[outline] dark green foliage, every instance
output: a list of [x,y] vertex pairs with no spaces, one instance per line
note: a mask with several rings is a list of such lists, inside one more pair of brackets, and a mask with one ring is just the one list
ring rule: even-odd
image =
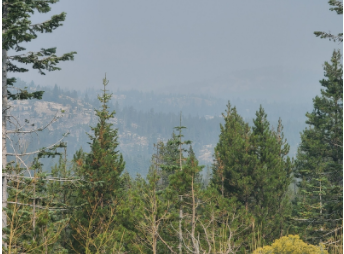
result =
[[[79,187],[80,183],[73,174],[72,168],[76,165],[70,164],[67,160],[67,149],[65,149],[64,155],[59,157],[59,162],[52,167],[51,172],[51,176],[56,179],[52,181],[48,181],[47,185],[47,189],[55,205],[55,206],[59,208],[55,213],[55,219],[64,220],[69,220],[71,216],[73,209],[77,209],[75,202],[75,190]],[[63,253],[67,253],[71,251],[70,246],[70,239],[72,239],[71,230],[68,223],[61,231],[56,244],[56,248]],[[78,152],[76,158],[79,158],[82,151]]]
[[163,144],[162,141],[156,145],[156,153],[152,155],[151,165],[145,181],[139,174],[135,180],[133,186],[130,191],[136,199],[132,200],[135,204],[134,208],[129,212],[133,217],[136,236],[133,240],[135,248],[147,253],[157,253],[158,249],[160,254],[163,250],[168,251],[161,240],[160,236],[165,236],[163,230],[163,226],[169,223],[171,217],[169,211],[170,203],[165,199],[164,190],[165,192],[164,186],[161,185],[161,170],[160,166],[162,157],[160,151]]
[[[28,92],[25,87],[24,89],[18,89],[15,93],[12,93],[12,92],[8,90],[7,92],[8,94],[8,98],[14,100],[18,100],[35,99],[42,99],[42,97],[44,93],[44,91]],[[6,80],[9,81],[9,80],[10,79]],[[10,83],[8,82],[7,82],[8,84]],[[18,91],[19,90],[19,93]]]
[[[201,178],[200,173],[204,166],[198,165],[198,161],[193,151],[191,145],[188,152],[188,156],[183,164],[182,170],[177,170],[172,174],[170,175],[169,180],[169,189],[176,193],[173,195],[176,197],[185,195],[190,197],[191,187],[193,183],[195,190],[200,191],[201,185]],[[187,202],[187,198],[183,198],[183,201]],[[179,201],[175,201],[176,203]]]
[[215,153],[214,155],[216,164],[214,165],[212,181],[218,189],[222,196],[230,197],[236,197],[248,210],[248,205],[252,196],[253,190],[255,185],[253,173],[256,165],[255,157],[252,156],[251,145],[249,141],[251,132],[249,127],[238,114],[235,107],[233,109],[228,102],[226,113],[223,116],[225,121],[225,125],[220,124],[221,132],[217,146],[215,148]]
[[325,62],[324,69],[325,79],[320,81],[323,88],[321,91],[321,96],[316,96],[313,100],[314,107],[313,112],[306,114],[309,127],[303,131],[296,161],[295,176],[301,180],[298,184],[299,190],[299,194],[296,200],[295,215],[299,220],[298,228],[299,232],[303,232],[305,239],[314,243],[321,241],[325,242],[336,234],[338,229],[342,225],[343,187],[342,189],[343,173],[343,77],[343,73],[341,61],[341,52],[335,50],[332,55],[331,62]]
[[[317,31],[313,33],[317,36],[317,37],[329,39],[331,41],[337,42],[335,41],[343,42],[343,33],[339,33],[338,35],[334,35],[330,33]],[[333,6],[329,9],[332,11],[335,11],[338,15],[342,15],[343,13],[343,2],[341,1],[333,0],[329,0],[328,2],[330,6]]]
[[291,204],[288,197],[288,188],[291,183],[292,163],[290,159],[287,155],[289,152],[289,146],[284,139],[283,132],[283,127],[280,119],[276,131],[270,129],[266,114],[261,106],[255,117],[251,137],[252,151],[255,156],[256,164],[253,174],[254,179],[253,206],[253,213],[257,219],[256,223],[261,226],[262,237],[265,242],[270,243],[277,237],[287,234],[287,218],[290,214],[291,210]]
[[158,143],[159,149],[159,166],[162,170],[159,172],[161,176],[161,180],[159,184],[160,184],[163,189],[167,187],[169,183],[169,176],[171,175],[180,168],[180,159],[179,157],[180,155],[178,150],[177,137],[173,131],[171,138],[164,145],[163,141]]
[[223,197],[234,198],[241,204],[244,205],[247,213],[251,213],[255,218],[255,224],[260,226],[263,241],[268,242],[272,242],[275,237],[286,233],[286,219],[290,211],[287,191],[291,181],[291,173],[292,163],[287,155],[289,151],[289,147],[283,139],[282,125],[280,120],[276,132],[271,129],[265,113],[261,106],[254,119],[252,128],[249,127],[238,114],[235,107],[233,109],[228,103],[226,114],[223,115],[225,120],[225,125],[221,125],[221,132],[218,144],[215,148],[215,162],[213,170],[212,184]]
[[[85,230],[90,230],[86,232],[92,240],[96,242],[98,237],[103,233],[99,228],[102,223],[109,223],[109,230],[113,228],[112,218],[108,218],[107,212],[116,210],[116,206],[120,201],[121,182],[120,177],[125,165],[122,156],[117,149],[118,145],[117,129],[113,129],[109,120],[114,117],[115,111],[109,112],[107,104],[112,96],[105,91],[108,81],[104,77],[103,82],[104,87],[102,96],[97,96],[102,105],[100,110],[96,110],[96,114],[98,121],[96,127],[91,127],[93,135],[89,134],[91,152],[83,154],[81,151],[76,154],[74,158],[78,166],[75,173],[82,179],[83,185],[77,189],[77,204],[83,205],[81,209],[76,210],[73,220],[74,225],[72,226],[75,232],[77,242],[73,242],[73,248],[80,250],[91,250],[95,251],[94,246],[87,246],[88,242],[83,236]],[[91,230],[90,227],[96,228]]]
[[199,212],[201,225],[204,224],[199,231],[203,239],[202,244],[203,249],[209,249],[208,245],[210,243],[212,252],[209,253],[227,253],[232,250],[235,253],[246,253],[250,248],[251,242],[253,238],[251,234],[254,222],[252,219],[250,214],[246,212],[245,207],[234,197],[230,198],[222,196],[216,188],[210,186],[202,192],[201,197],[203,203]]
[[9,163],[7,166],[8,180],[8,205],[5,209],[7,217],[7,227],[2,229],[6,236],[5,241],[7,245],[3,249],[3,253],[27,253],[62,252],[64,248],[61,245],[59,240],[61,232],[67,226],[69,218],[66,216],[60,216],[65,207],[63,200],[57,198],[61,191],[61,187],[55,182],[47,181],[48,174],[42,171],[42,164],[39,160],[41,156],[49,156],[49,154],[42,154],[34,159],[30,168],[32,177],[26,175],[28,172],[26,168],[20,168],[19,164]]
[[81,175],[86,182],[96,183],[93,190],[94,198],[100,198],[103,202],[107,203],[115,190],[119,188],[119,177],[124,168],[124,162],[122,156],[117,149],[118,143],[117,138],[118,140],[117,129],[112,128],[113,124],[108,121],[115,116],[115,111],[109,113],[107,104],[111,97],[111,95],[106,93],[105,87],[108,82],[105,78],[103,81],[104,87],[103,95],[98,97],[102,105],[102,110],[96,110],[96,115],[98,118],[98,122],[96,127],[90,127],[94,133],[93,135],[89,134],[91,151],[85,157],[85,161],[78,171],[77,173]]
[[188,150],[186,159],[183,154],[184,150],[182,145],[190,142],[182,140],[181,126],[178,127],[179,135],[174,139],[175,148],[179,153],[179,157],[175,153],[175,160],[179,161],[179,167],[175,164],[175,169],[169,177],[169,185],[164,191],[163,197],[170,202],[170,206],[168,219],[164,220],[163,227],[159,234],[168,244],[159,242],[159,253],[164,253],[172,251],[185,253],[207,253],[211,250],[215,253],[225,253],[229,251],[240,251],[243,253],[248,247],[248,241],[243,240],[248,236],[248,232],[251,224],[249,215],[241,204],[234,198],[223,197],[217,190],[211,187],[204,189],[203,183],[200,176],[203,166],[200,166],[191,145]]
[[[50,5],[59,1],[57,0],[38,1],[30,0],[26,1],[20,0],[4,0],[2,3],[2,40],[2,49],[6,51],[10,50],[14,50],[17,52],[24,51],[27,49],[19,44],[26,43],[37,38],[37,33],[50,33],[61,25],[67,14],[63,12],[57,15],[53,15],[50,20],[37,24],[31,24],[30,18],[36,11],[40,13],[48,13],[51,9]],[[11,56],[7,56],[5,64],[8,72],[25,72],[29,71],[14,62],[21,64],[30,64],[33,69],[37,69],[41,75],[45,75],[45,71],[53,71],[61,69],[56,65],[61,61],[73,60],[75,52],[66,53],[61,56],[56,56],[56,48],[43,48],[37,52],[28,52],[23,54],[19,54]],[[8,98],[15,100],[30,99],[41,99],[44,91],[29,92],[25,89],[19,89],[14,92],[8,91]],[[7,86],[13,86],[16,78],[7,78]]]
[[[20,154],[16,159],[16,165],[11,161],[6,167],[6,158],[3,162],[3,173],[7,173],[8,183],[9,188],[7,188],[9,202],[5,208],[7,217],[6,226],[3,230],[6,244],[3,245],[5,253],[44,253],[62,251],[56,243],[61,230],[65,227],[68,219],[57,215],[61,204],[55,202],[54,193],[49,192],[48,174],[42,171],[42,164],[40,159],[45,157],[50,158],[60,154],[57,149],[66,146],[62,141],[44,148],[40,148],[36,151]],[[75,52],[65,54],[60,57],[56,56],[56,48],[42,49],[38,52],[30,52],[8,56],[6,51],[13,50],[17,52],[27,50],[19,44],[29,42],[37,37],[37,33],[51,32],[61,25],[65,18],[66,14],[55,15],[49,20],[39,24],[31,24],[31,16],[35,11],[46,13],[50,11],[50,5],[58,2],[54,0],[41,1],[27,0],[3,0],[2,5],[2,38],[3,88],[3,139],[3,144],[6,148],[6,134],[6,123],[9,117],[7,99],[17,100],[42,99],[43,91],[28,91],[27,87],[16,88],[13,85],[17,79],[7,77],[7,72],[25,72],[29,70],[21,66],[29,64],[33,68],[38,70],[40,74],[45,75],[45,70],[49,71],[60,70],[56,65],[61,61],[73,60]],[[14,154],[9,153],[3,148],[3,152],[8,156],[17,154],[20,149],[13,148],[13,141],[22,139],[18,131],[30,133],[14,118],[16,122],[16,130],[11,132],[19,135],[9,137]],[[37,156],[30,165],[24,155],[30,155],[31,153]],[[29,125],[29,120],[25,119],[25,124]],[[36,132],[42,131],[41,127],[37,128]],[[3,175],[3,184],[5,179]]]

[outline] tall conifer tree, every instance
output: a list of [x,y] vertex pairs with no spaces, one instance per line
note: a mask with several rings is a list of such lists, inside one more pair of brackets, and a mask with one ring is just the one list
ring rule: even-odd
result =
[[[3,208],[7,208],[7,184],[8,180],[6,171],[10,171],[7,159],[8,153],[7,148],[8,134],[31,133],[26,130],[18,130],[22,128],[15,127],[16,130],[8,130],[9,109],[8,100],[42,99],[43,91],[28,92],[28,89],[12,89],[16,79],[8,77],[8,72],[26,72],[29,70],[17,64],[25,65],[29,64],[34,69],[38,70],[40,74],[45,75],[45,71],[51,71],[60,70],[57,63],[64,61],[73,60],[75,52],[66,53],[60,56],[56,56],[56,48],[42,48],[37,52],[27,52],[23,44],[31,41],[37,38],[37,33],[50,33],[57,28],[61,26],[66,17],[66,13],[62,12],[61,14],[53,15],[50,19],[40,23],[32,24],[30,18],[35,11],[42,13],[48,13],[51,9],[51,5],[59,1],[57,0],[36,1],[32,0],[3,0],[2,3],[2,169],[3,173],[2,178],[2,204]],[[7,223],[7,217],[5,211],[2,212],[2,228],[6,227]],[[7,52],[11,50],[22,53],[16,53],[10,56]]]
[[[343,224],[343,136],[343,68],[341,63],[342,57],[340,50],[334,50],[332,55],[331,62],[325,62],[324,67],[324,74],[325,78],[319,81],[322,87],[321,92],[321,96],[316,96],[313,100],[314,108],[312,112],[306,114],[308,127],[301,134],[301,143],[298,150],[295,170],[294,175],[301,180],[297,183],[299,188],[297,197],[295,199],[294,214],[296,222],[294,225],[298,233],[302,235],[305,240],[312,243],[324,242],[334,254],[338,250],[342,252],[343,246],[342,230]],[[343,32],[336,35],[329,33],[317,31],[313,33],[318,37],[341,42],[343,41]],[[343,15],[343,1],[329,0],[330,10],[335,12],[339,15]]]
[[43,48],[37,52],[30,52],[8,56],[8,51],[13,50],[19,52],[27,50],[20,44],[29,42],[37,38],[37,33],[50,33],[57,28],[61,26],[66,17],[66,13],[62,12],[62,14],[54,15],[48,20],[44,22],[36,24],[32,24],[30,18],[32,14],[36,11],[40,13],[48,13],[51,9],[50,5],[59,1],[57,0],[37,1],[31,0],[27,1],[19,0],[3,0],[2,3],[2,89],[2,106],[3,110],[2,137],[2,150],[3,156],[2,158],[3,170],[6,166],[6,127],[8,103],[8,99],[19,100],[36,98],[41,99],[44,91],[36,91],[31,93],[24,89],[16,89],[14,93],[11,89],[16,80],[15,78],[8,78],[7,72],[28,72],[28,69],[17,65],[17,63],[24,64],[30,64],[33,69],[37,69],[41,75],[45,75],[45,71],[50,71],[61,70],[57,65],[60,61],[73,60],[75,52],[66,53],[61,56],[56,56],[56,48]]
[[251,213],[256,219],[256,223],[265,242],[271,242],[275,237],[285,233],[286,224],[285,221],[287,216],[290,211],[287,196],[288,187],[291,181],[291,173],[292,163],[287,155],[289,151],[289,147],[285,140],[283,140],[282,125],[280,120],[276,131],[271,130],[267,117],[262,107],[257,112],[252,129],[248,126],[237,112],[235,107],[233,107],[228,103],[226,115],[224,113],[225,124],[221,126],[221,132],[218,144],[215,148],[215,164],[213,170],[213,176],[212,180],[213,184],[224,197],[232,198],[236,198],[238,202],[245,206],[246,213]]
[[236,108],[231,106],[229,102],[228,102],[226,114],[223,114],[225,125],[220,124],[221,132],[218,143],[215,148],[215,164],[213,170],[213,176],[212,181],[224,197],[236,197],[239,202],[246,206],[246,210],[248,210],[254,186],[253,174],[255,166],[255,158],[251,154],[251,148],[249,140],[251,131],[248,125],[237,112]]
[[291,183],[292,162],[287,155],[289,152],[289,146],[284,139],[282,122],[279,120],[276,132],[271,129],[264,110],[261,105],[259,109],[256,113],[256,117],[253,122],[251,140],[252,151],[256,159],[256,165],[253,173],[254,177],[253,206],[252,211],[256,218],[256,223],[260,228],[262,239],[265,243],[270,243],[277,237],[283,236],[286,232],[287,226],[287,218],[290,214],[291,210],[291,205],[288,196],[288,188]]
[[301,143],[298,150],[295,172],[295,176],[301,180],[298,184],[299,190],[297,201],[296,211],[297,221],[304,225],[304,237],[310,242],[316,243],[320,241],[330,243],[334,240],[334,235],[341,231],[343,214],[342,212],[343,198],[343,134],[343,71],[341,61],[341,55],[340,51],[335,50],[332,55],[331,62],[325,62],[324,69],[325,78],[320,81],[323,88],[321,91],[321,96],[316,96],[313,100],[314,108],[312,112],[306,114],[309,127],[305,129],[301,135]]
[[[90,229],[88,238],[96,238],[100,231],[96,229],[103,224],[108,222],[109,219],[113,220],[113,218],[109,218],[107,213],[109,209],[116,210],[116,206],[119,202],[120,180],[120,176],[124,168],[125,164],[122,156],[117,149],[119,144],[118,139],[117,129],[113,129],[113,124],[108,121],[115,116],[115,111],[108,112],[108,103],[112,95],[107,93],[106,88],[108,81],[105,76],[103,80],[103,94],[97,97],[101,104],[101,110],[95,110],[98,121],[96,127],[91,127],[93,135],[89,134],[91,151],[83,156],[80,156],[80,165],[77,170],[77,174],[81,177],[84,183],[78,191],[78,198],[77,202],[83,207],[78,210],[74,216],[74,234],[78,243],[74,244],[74,248],[80,250],[85,249],[85,244],[81,234],[84,232],[77,232],[78,228],[82,227]],[[92,252],[92,249],[88,250]]]

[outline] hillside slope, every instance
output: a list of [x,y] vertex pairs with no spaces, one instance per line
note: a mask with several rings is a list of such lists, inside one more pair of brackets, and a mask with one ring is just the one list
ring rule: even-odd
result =
[[[222,121],[221,114],[225,108],[226,101],[220,99],[190,95],[144,93],[134,90],[129,91],[118,91],[114,93],[110,110],[117,110],[112,122],[119,131],[119,148],[123,155],[126,162],[126,170],[133,175],[139,173],[143,175],[147,173],[154,144],[159,140],[166,141],[171,137],[174,127],[179,125],[179,115],[182,110],[182,125],[187,127],[184,133],[186,139],[192,140],[194,150],[201,163],[207,165],[212,163],[213,148],[217,142],[220,131],[219,125]],[[68,157],[72,158],[73,153],[82,147],[84,151],[88,151],[89,146],[87,143],[89,139],[86,133],[90,131],[90,126],[95,126],[97,119],[94,114],[94,109],[99,107],[98,101],[96,97],[97,91],[91,90],[84,92],[62,90],[57,86],[53,87],[40,87],[32,83],[28,85],[20,80],[16,85],[20,87],[26,86],[31,90],[45,90],[43,100],[21,101],[11,102],[11,114],[18,116],[19,121],[23,122],[27,119],[37,127],[45,126],[56,115],[60,118],[39,135],[21,136],[20,141],[22,149],[29,143],[32,150],[44,147],[57,141],[65,132],[70,133],[65,139],[68,145]],[[293,106],[283,103],[265,103],[265,108],[272,125],[276,125],[279,115],[283,119],[285,135],[291,147],[291,157],[295,154],[300,132],[304,127],[303,112],[297,109],[300,105]],[[238,107],[238,111],[249,124],[259,106],[260,102],[237,99],[230,103]],[[44,167],[49,168],[54,162],[46,159]]]

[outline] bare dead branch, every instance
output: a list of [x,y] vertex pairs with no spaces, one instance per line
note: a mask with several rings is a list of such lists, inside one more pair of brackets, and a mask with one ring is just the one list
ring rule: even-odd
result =
[[[29,168],[22,159],[18,156],[15,157],[25,166],[25,167],[30,177],[31,177],[31,173]],[[11,146],[14,152],[16,152],[16,148],[15,150],[12,139],[6,135],[6,136],[10,141]]]
[[204,231],[206,238],[206,239],[208,246],[208,253],[211,253],[212,247],[211,248],[211,243],[210,243],[208,234],[207,230],[204,225],[200,220],[198,220],[200,223]]
[[41,127],[36,129],[24,131],[21,131],[22,128],[26,126],[25,125],[20,127],[15,130],[10,130],[5,133],[11,134],[24,133],[36,133],[37,135],[37,132],[42,131],[52,124],[57,121],[60,116],[57,116],[58,112],[54,115],[54,116],[50,122],[43,127]]
[[[7,153],[8,156],[17,156],[15,157],[24,156],[36,154],[43,151],[43,149],[40,150],[34,151],[35,152],[23,153],[19,154],[13,153]],[[64,139],[67,134],[65,134],[60,140],[53,144],[45,148],[45,149],[49,149],[57,145],[62,142],[63,138]]]
[[[65,208],[57,208],[47,207],[39,206],[35,205],[36,208],[38,208],[52,210],[69,210]],[[33,207],[33,205],[31,204],[26,204],[18,202],[7,201],[8,204],[14,204],[26,206],[30,206]]]
[[160,235],[159,233],[158,236],[160,239],[168,248],[173,254],[177,254],[172,248],[172,247],[167,244]]
[[[50,177],[46,177],[48,178],[44,178],[44,180],[53,181],[68,182],[72,182],[82,180],[80,179],[74,179],[66,178]],[[9,179],[21,178],[30,179],[35,179],[38,177],[30,177],[15,175],[7,175]]]

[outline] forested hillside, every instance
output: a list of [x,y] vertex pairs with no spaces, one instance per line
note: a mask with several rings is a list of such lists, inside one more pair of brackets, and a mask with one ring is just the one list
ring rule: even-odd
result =
[[[173,127],[179,123],[180,113],[182,113],[182,124],[187,127],[184,134],[187,139],[193,140],[193,147],[196,154],[202,164],[209,165],[213,162],[213,150],[220,134],[220,125],[223,121],[222,113],[224,112],[227,102],[216,98],[193,95],[181,95],[145,93],[137,91],[117,91],[113,93],[113,99],[108,106],[117,112],[112,124],[119,130],[120,147],[126,162],[126,169],[133,177],[138,173],[144,176],[147,174],[151,155],[154,150],[153,145],[159,141],[165,141],[172,136]],[[15,115],[19,115],[22,122],[26,119],[41,126],[48,123],[56,113],[62,117],[41,134],[32,140],[27,140],[32,150],[47,146],[57,141],[65,133],[70,133],[64,140],[68,145],[67,153],[69,158],[81,147],[88,152],[87,134],[90,130],[90,126],[95,123],[94,109],[99,107],[99,102],[96,95],[100,93],[100,89],[87,91],[65,90],[56,85],[52,87],[41,87],[32,83],[28,84],[18,79],[16,85],[19,88],[27,87],[29,91],[45,90],[42,100],[22,101],[16,101],[11,110]],[[283,120],[284,130],[285,135],[291,147],[290,156],[295,156],[298,143],[300,142],[300,133],[305,127],[305,117],[297,107],[276,102],[272,103],[262,102],[272,126],[277,127],[279,117]],[[260,106],[259,102],[235,100],[230,103],[236,106],[243,117],[251,126],[253,122],[254,113]],[[45,166],[48,170],[57,160],[47,160]],[[303,108],[303,112],[307,112],[307,103],[298,107]]]
[[[211,87],[204,86],[191,93],[182,92],[181,86],[174,86],[172,92],[121,90],[107,78],[107,72],[95,87],[79,90],[71,83],[70,89],[28,83],[19,78],[20,74],[36,69],[41,76],[60,69],[61,62],[74,60],[75,50],[58,56],[56,48],[42,48],[38,51],[30,51],[23,47],[43,33],[54,33],[65,21],[66,13],[54,14],[46,21],[33,24],[36,13],[45,15],[59,1],[3,0],[2,138],[2,252],[8,254],[30,253],[89,254],[166,254],[247,254],[343,254],[343,74],[342,51],[334,48],[323,65],[323,76],[319,82],[321,88],[311,101],[260,99],[233,94],[222,94],[219,98],[199,91],[211,91]],[[316,31],[314,36],[342,43],[344,35]],[[343,2],[329,0],[330,11],[343,15]],[[123,50],[124,54],[139,58],[133,45],[129,45],[130,50]],[[259,75],[258,70],[252,74],[263,83],[270,79]],[[177,50],[161,54],[171,61]],[[238,83],[230,85],[248,84],[243,76]],[[78,11],[83,12],[88,5],[78,6]],[[198,58],[186,63],[194,64],[203,58]],[[132,74],[132,80],[139,80],[140,76]],[[91,19],[97,25],[98,19]],[[115,24],[107,24],[107,29]]]

